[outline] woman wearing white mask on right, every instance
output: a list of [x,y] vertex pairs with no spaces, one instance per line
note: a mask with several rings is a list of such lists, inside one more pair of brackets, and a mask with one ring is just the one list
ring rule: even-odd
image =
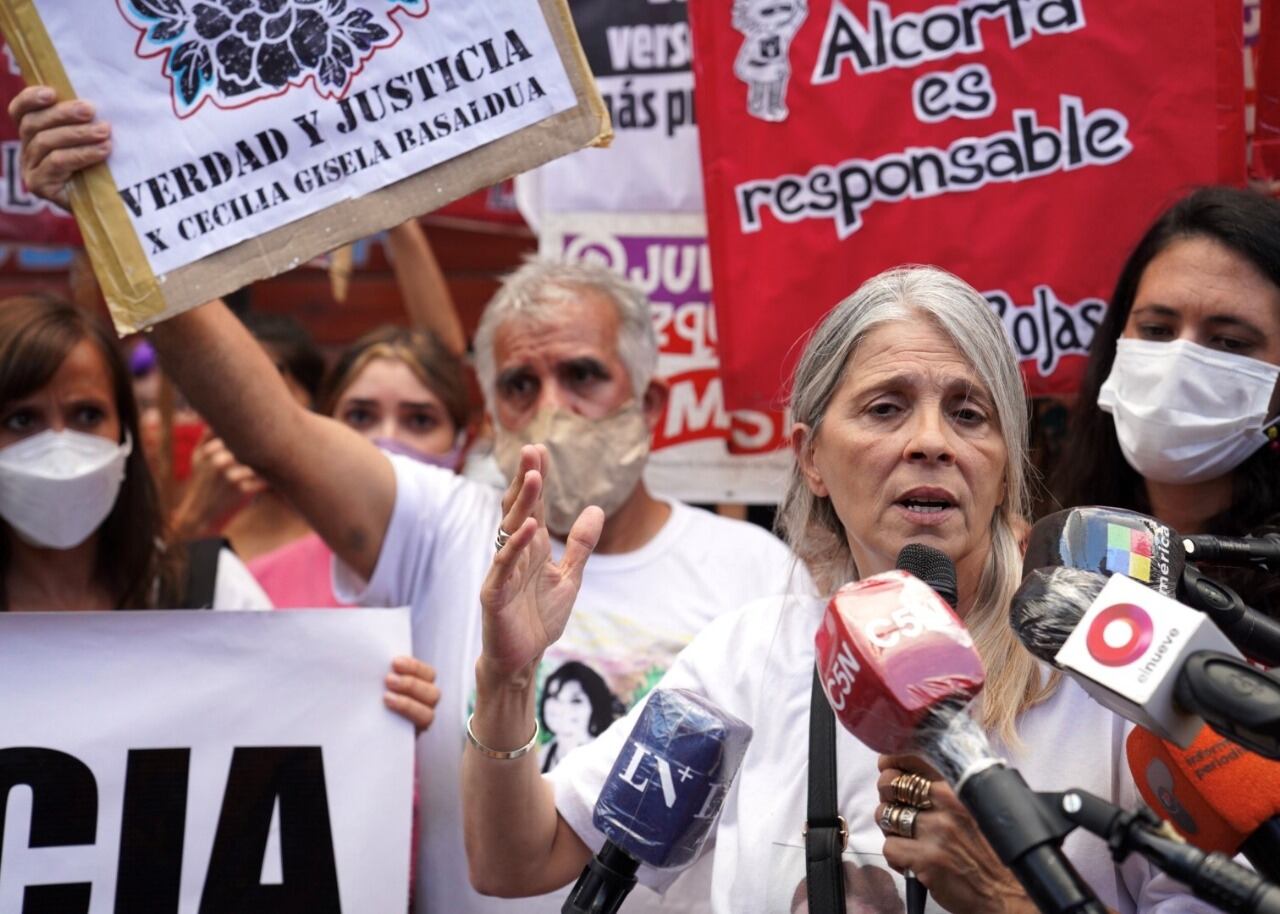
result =
[[[1060,459],[1056,493],[1063,507],[1100,503],[1149,513],[1180,532],[1237,535],[1272,531],[1280,524],[1280,269],[1280,202],[1246,190],[1212,186],[1195,191],[1164,212],[1142,238],[1122,269],[1107,315],[1097,330],[1067,445]],[[1229,577],[1248,602],[1280,614],[1278,584],[1252,572],[1218,574],[1214,577]]]

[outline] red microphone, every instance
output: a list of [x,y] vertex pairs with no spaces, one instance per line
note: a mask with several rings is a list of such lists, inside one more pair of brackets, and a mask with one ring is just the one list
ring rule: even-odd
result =
[[1102,913],[1105,909],[1060,850],[1061,840],[1070,829],[1045,807],[1016,770],[1005,767],[965,707],[984,685],[982,662],[963,623],[931,587],[906,572],[894,570],[843,586],[831,599],[815,640],[819,680],[836,717],[856,738],[880,753],[916,752],[925,755],[948,779],[1000,860],[1014,873],[1040,911]]
[[885,754],[920,751],[919,734],[943,705],[962,709],[982,688],[985,673],[971,637],[951,608],[927,585],[904,571],[890,571],[843,586],[831,600],[815,642],[819,672],[828,700],[843,726],[868,747]]
[[1259,873],[1274,882],[1280,881],[1280,762],[1269,761],[1221,737],[1206,726],[1188,748],[1179,748],[1136,726],[1125,743],[1131,773],[1145,802],[1197,848],[1233,855],[1242,852]]

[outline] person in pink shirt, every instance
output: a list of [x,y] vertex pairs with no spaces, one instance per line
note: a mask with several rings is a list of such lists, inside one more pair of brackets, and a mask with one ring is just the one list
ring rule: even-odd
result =
[[[462,360],[432,332],[385,327],[365,335],[343,353],[330,375],[320,397],[320,409],[361,433],[387,452],[400,455],[453,472],[460,470],[469,440],[470,405]],[[345,606],[334,594],[331,573],[332,552],[317,534],[312,533],[248,562],[249,568],[277,608],[320,608]]]

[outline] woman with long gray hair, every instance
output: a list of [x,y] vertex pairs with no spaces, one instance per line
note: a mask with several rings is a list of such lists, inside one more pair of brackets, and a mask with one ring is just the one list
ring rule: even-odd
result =
[[[939,269],[914,266],[875,276],[834,309],[812,334],[796,369],[791,397],[793,466],[780,511],[780,525],[795,553],[809,565],[822,590],[891,569],[903,545],[920,542],[943,551],[956,565],[959,615],[970,630],[987,669],[987,684],[974,712],[994,747],[1039,791],[1080,787],[1129,808],[1138,801],[1124,755],[1125,722],[1089,700],[1074,684],[1046,671],[1020,647],[1008,623],[1009,602],[1021,574],[1016,532],[1027,505],[1027,405],[1018,366],[999,322],[984,299],[964,282]],[[530,670],[565,625],[582,570],[600,529],[599,511],[588,507],[573,526],[562,563],[553,564],[538,504],[543,456],[530,449],[523,457],[532,468],[507,498],[503,528],[512,535],[495,559],[483,592],[484,648],[477,666],[478,691],[463,771],[467,838],[472,880],[483,893],[516,896],[545,892],[574,879],[604,838],[593,823],[593,807],[640,707],[543,777],[528,745],[535,697]],[[710,909],[719,912],[792,911],[804,902],[806,795],[810,762],[808,732],[815,647],[827,599],[795,596],[761,600],[717,620],[684,651],[658,685],[695,691],[751,725],[755,732],[706,852],[713,854]],[[948,784],[918,756],[880,756],[843,731],[836,735],[836,806],[848,829],[840,869],[849,910],[901,910],[901,873],[913,871],[943,909],[966,914],[1036,910],[1015,877],[999,861]],[[1208,910],[1136,858],[1115,866],[1103,842],[1075,833],[1064,843],[1067,856],[1108,907],[1119,912]],[[661,891],[672,873],[642,866],[640,882]]]

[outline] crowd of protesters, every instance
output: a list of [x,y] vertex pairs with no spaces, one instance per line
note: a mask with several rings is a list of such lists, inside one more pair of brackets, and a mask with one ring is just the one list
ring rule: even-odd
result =
[[[1027,455],[1029,409],[1016,358],[992,309],[963,279],[927,266],[869,276],[807,337],[790,389],[792,471],[779,497],[776,535],[654,493],[643,479],[651,437],[667,402],[649,304],[641,290],[603,268],[535,259],[504,278],[469,342],[422,230],[411,220],[389,238],[407,324],[361,337],[328,366],[296,321],[239,317],[218,300],[169,319],[125,349],[95,317],[48,297],[0,301],[0,610],[65,610],[410,607],[415,655],[394,660],[385,702],[419,727],[415,907],[426,912],[559,910],[565,891],[603,839],[591,808],[654,683],[698,691],[755,727],[756,736],[706,852],[674,880],[647,870],[627,910],[752,912],[805,897],[804,817],[813,639],[829,594],[841,584],[890,569],[904,543],[927,542],[956,564],[959,615],[972,633],[989,675],[975,714],[1001,752],[1041,791],[1085,787],[1127,808],[1138,802],[1123,750],[1128,725],[1022,649],[1007,620],[1038,480]],[[1134,243],[1093,346],[1048,508],[1103,504],[1146,512],[1184,533],[1253,534],[1280,530],[1280,203],[1251,191],[1217,187],[1185,194]],[[840,746],[837,790],[851,865],[883,875],[844,880],[860,910],[901,910],[901,874],[914,873],[946,911],[1035,910],[940,774],[916,756],[880,756],[850,738]],[[109,156],[109,139],[76,104],[47,100],[33,86],[10,106],[24,138],[23,179],[36,195],[65,203],[68,178]],[[1111,910],[1168,912],[1210,909],[1141,859],[1115,864],[1104,846],[1075,835],[1066,854]],[[156,380],[162,376],[180,401],[170,423],[191,446],[182,489],[167,510],[156,491]],[[1277,581],[1256,571],[1231,578],[1248,604],[1280,615]],[[929,782],[907,829],[887,814],[907,774]],[[471,406],[467,372],[473,371],[484,402]]]

